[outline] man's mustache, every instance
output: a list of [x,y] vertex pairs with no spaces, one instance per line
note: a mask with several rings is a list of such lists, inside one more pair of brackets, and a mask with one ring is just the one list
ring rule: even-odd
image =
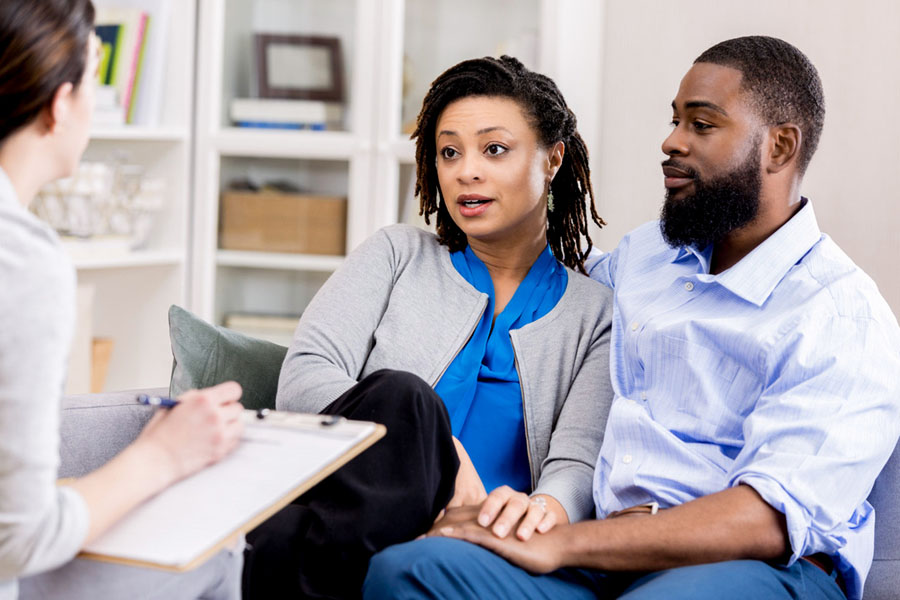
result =
[[684,173],[688,177],[694,179],[698,179],[699,175],[696,170],[688,166],[673,158],[669,158],[661,163],[661,167],[670,167],[678,170]]

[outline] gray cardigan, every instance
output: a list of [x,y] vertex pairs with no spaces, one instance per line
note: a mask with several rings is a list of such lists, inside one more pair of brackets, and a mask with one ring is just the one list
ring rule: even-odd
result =
[[[319,412],[364,377],[382,368],[409,371],[434,386],[470,337],[487,304],[488,297],[474,289],[453,267],[447,247],[439,245],[434,235],[412,226],[394,225],[379,231],[354,251],[314,297],[301,318],[280,375],[276,405],[279,410]],[[612,291],[586,277],[567,270],[569,277],[565,293],[556,306],[543,318],[510,333],[522,390],[528,454],[535,493],[549,494],[561,502],[572,522],[588,517],[593,510],[591,493],[592,477],[613,395],[609,372],[609,349]]]

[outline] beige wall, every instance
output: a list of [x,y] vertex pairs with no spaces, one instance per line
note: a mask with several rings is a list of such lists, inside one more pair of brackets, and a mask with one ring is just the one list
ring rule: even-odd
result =
[[664,158],[659,147],[669,130],[670,106],[680,80],[696,56],[716,42],[741,35],[760,34],[779,36],[802,49],[819,69],[826,95],[826,123],[820,146],[807,174],[803,192],[814,201],[820,227],[874,278],[896,314],[900,314],[900,185],[900,2],[887,0],[758,0],[751,2],[708,0],[676,2],[669,0],[606,0],[599,145],[593,149],[594,186],[598,194],[598,208],[610,226],[594,238],[602,249],[612,249],[625,232],[656,216],[664,193],[659,162]]

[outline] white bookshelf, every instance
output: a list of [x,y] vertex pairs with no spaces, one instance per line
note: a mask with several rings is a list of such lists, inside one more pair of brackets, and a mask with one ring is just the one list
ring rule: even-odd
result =
[[92,128],[91,133],[91,139],[96,140],[147,142],[174,143],[183,143],[188,141],[190,135],[188,128],[169,127],[152,127],[133,125],[127,125],[118,127]]
[[236,251],[230,250],[218,250],[216,257],[217,265],[224,267],[242,267],[293,271],[332,272],[338,268],[344,260],[344,256],[314,255],[281,253]]
[[102,269],[115,269],[164,266],[177,267],[182,267],[186,261],[183,248],[175,250],[137,250],[118,256],[73,257],[73,263],[76,269],[83,271]]
[[171,370],[171,354],[168,335],[167,312],[170,304],[188,304],[189,298],[190,222],[192,195],[192,117],[194,90],[194,58],[196,51],[196,0],[94,0],[96,6],[138,6],[150,14],[151,28],[161,6],[167,5],[165,64],[165,87],[162,91],[158,120],[152,124],[93,127],[85,161],[107,161],[116,156],[128,163],[140,165],[146,175],[164,181],[164,200],[144,247],[133,250],[107,248],[99,241],[94,249],[88,244],[73,245],[72,257],[80,285],[88,285],[94,288],[91,327],[93,337],[112,338],[114,344],[105,386],[106,390],[166,386]]
[[332,131],[318,132],[304,131],[255,130],[251,128],[241,128],[227,127],[214,134],[213,143],[220,156],[233,156],[310,159],[327,159],[350,160],[357,151],[363,146],[364,142],[350,132]]

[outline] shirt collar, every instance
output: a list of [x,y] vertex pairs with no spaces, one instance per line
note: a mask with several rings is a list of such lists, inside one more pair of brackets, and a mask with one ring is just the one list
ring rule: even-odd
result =
[[17,206],[21,206],[16,192],[11,181],[3,169],[0,167],[0,204],[8,202]]
[[822,237],[811,202],[803,197],[803,206],[795,215],[734,266],[717,276],[718,283],[733,293],[754,304],[761,306],[792,267],[799,262]]
[[756,305],[761,306],[790,269],[820,240],[822,235],[817,223],[812,204],[808,199],[802,198],[803,206],[793,217],[736,264],[718,275],[708,275],[712,246],[699,250],[692,247],[681,247],[674,256],[673,263],[693,255],[703,268],[698,278],[705,281],[717,283],[743,299]]

